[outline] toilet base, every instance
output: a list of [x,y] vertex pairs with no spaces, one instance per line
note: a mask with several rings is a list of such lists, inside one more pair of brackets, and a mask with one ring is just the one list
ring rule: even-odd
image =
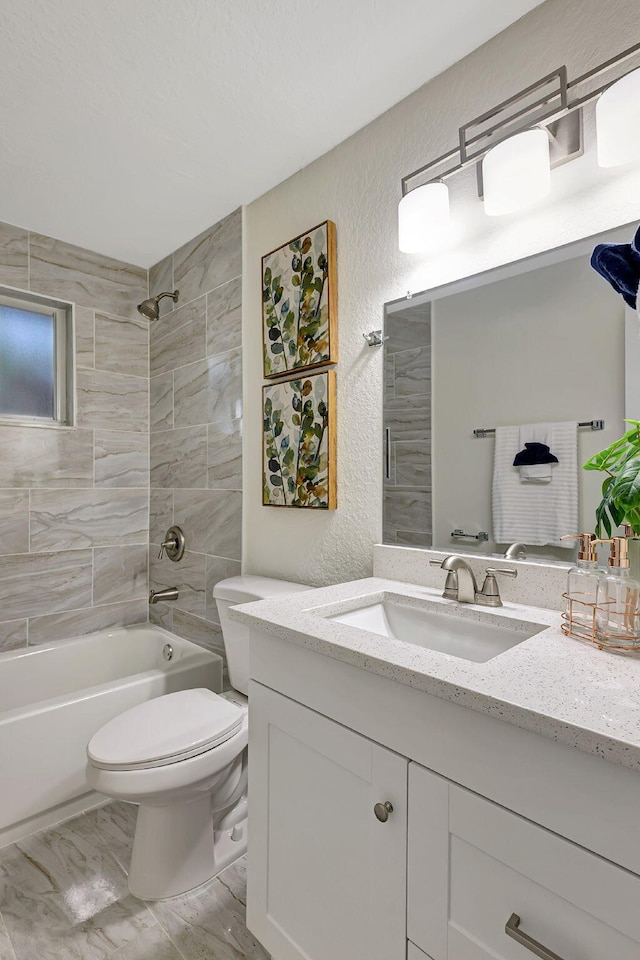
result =
[[247,819],[226,830],[213,831],[211,796],[206,794],[193,801],[164,806],[139,805],[128,882],[130,893],[142,900],[160,900],[172,898],[188,892],[212,879],[222,870],[244,854],[247,846]]

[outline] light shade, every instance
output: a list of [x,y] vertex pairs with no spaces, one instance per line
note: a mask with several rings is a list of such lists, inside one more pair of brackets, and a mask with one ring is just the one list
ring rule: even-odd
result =
[[533,205],[549,193],[551,186],[549,139],[547,131],[538,128],[519,133],[493,147],[484,158],[482,166],[485,213],[490,216],[499,216],[519,211]]
[[425,252],[433,248],[447,228],[450,220],[449,193],[447,186],[441,182],[433,182],[421,186],[408,193],[401,199],[398,209],[399,246],[400,252],[411,253]]
[[601,167],[613,167],[640,160],[640,69],[636,69],[616,82],[604,92],[597,102],[596,109],[597,150],[598,162]]

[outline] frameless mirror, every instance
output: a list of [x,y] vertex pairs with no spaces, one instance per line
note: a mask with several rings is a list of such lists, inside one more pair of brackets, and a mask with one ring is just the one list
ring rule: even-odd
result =
[[[385,305],[383,416],[384,473],[383,538],[386,544],[442,548],[454,552],[504,554],[514,542],[523,542],[529,559],[572,560],[573,543],[559,547],[556,535],[593,530],[603,477],[581,469],[584,462],[623,433],[625,415],[640,420],[640,397],[635,378],[625,376],[625,369],[640,369],[640,325],[636,315],[588,263],[596,242],[629,242],[635,227],[626,226],[439,288]],[[512,462],[527,440],[545,443],[555,460],[531,478]],[[516,546],[510,555],[524,552]]]

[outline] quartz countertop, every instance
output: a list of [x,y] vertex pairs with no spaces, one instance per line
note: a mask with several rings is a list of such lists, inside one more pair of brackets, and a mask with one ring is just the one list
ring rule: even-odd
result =
[[[443,599],[439,590],[380,578],[369,578],[242,605],[230,609],[232,619],[308,649],[504,721],[619,764],[640,771],[640,658],[616,655],[562,634],[560,614],[556,611],[510,603],[500,608],[489,608]],[[473,662],[326,618],[384,598],[386,593],[410,603],[435,602],[460,616],[473,619],[510,618],[543,626],[540,632],[484,663]]]

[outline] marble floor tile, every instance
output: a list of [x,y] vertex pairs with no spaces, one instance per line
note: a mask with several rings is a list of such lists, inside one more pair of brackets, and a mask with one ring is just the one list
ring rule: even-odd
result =
[[31,493],[30,525],[31,551],[64,550],[101,546],[145,543],[148,537],[148,493],[144,490],[115,489],[101,487],[91,490],[36,490]]
[[95,430],[95,486],[126,487],[149,487],[149,440],[145,433]]
[[27,490],[0,490],[0,554],[6,555],[29,552],[28,514],[29,510],[29,494]]
[[28,232],[24,229],[0,221],[0,283],[12,287],[16,287],[24,290],[28,289],[29,284],[28,263]]
[[173,257],[175,286],[179,288],[182,303],[190,301],[241,275],[242,271],[242,212],[239,208],[175,251]]
[[60,639],[67,639],[88,634],[102,630],[133,625],[146,622],[148,610],[148,597],[141,599],[103,605],[90,606],[82,610],[76,610],[64,613],[32,617],[29,620],[29,646],[44,644]]
[[79,426],[99,429],[146,432],[148,427],[148,415],[149,383],[147,377],[133,377],[100,370],[89,370],[80,368],[77,372],[77,421]]
[[93,584],[93,605],[114,603],[122,601],[147,598],[148,594],[148,571],[147,567],[148,553],[146,544],[123,546],[101,547],[94,549]]
[[91,831],[105,843],[109,850],[125,872],[128,872],[130,861],[137,815],[137,805],[115,801],[83,814]]
[[6,558],[0,556],[0,609],[5,620],[18,620],[23,618],[72,610],[90,606],[92,601],[92,550],[71,550],[60,553],[37,553],[17,555]]
[[0,425],[0,488],[15,488],[44,486],[51,487],[75,487],[90,486],[93,482],[93,430],[10,426]]
[[31,233],[30,238],[30,277],[31,289],[40,293],[105,311],[116,316],[135,318],[139,316],[136,311],[136,305],[147,296],[148,283],[146,270],[47,236]]
[[95,317],[95,367],[102,370],[142,377],[149,377],[149,323],[138,314],[136,319],[127,319],[96,312]]
[[[110,960],[184,960],[161,926],[158,924],[143,931],[136,939],[110,954]],[[215,960],[212,955],[210,960]]]
[[33,836],[0,851],[0,908],[17,960],[102,960],[120,948],[133,942],[156,924],[148,908],[129,894],[125,875],[101,840],[82,827],[82,817],[71,822]]
[[190,303],[186,303],[181,291],[180,302],[184,304],[153,323],[150,339],[150,372],[152,376],[169,371],[202,358],[206,355],[206,300],[204,296]]
[[22,648],[26,646],[27,642],[27,625],[28,621],[24,619],[19,620],[5,621],[0,622],[0,652],[5,652]]
[[238,277],[207,294],[207,356],[221,354],[231,349],[242,347],[242,278]]
[[245,903],[236,896],[231,887],[223,883],[224,875],[191,894],[168,901],[154,903],[150,908],[185,960],[226,960],[268,960],[268,955],[245,926]]
[[213,489],[242,489],[242,420],[232,420],[208,424],[208,488]]

